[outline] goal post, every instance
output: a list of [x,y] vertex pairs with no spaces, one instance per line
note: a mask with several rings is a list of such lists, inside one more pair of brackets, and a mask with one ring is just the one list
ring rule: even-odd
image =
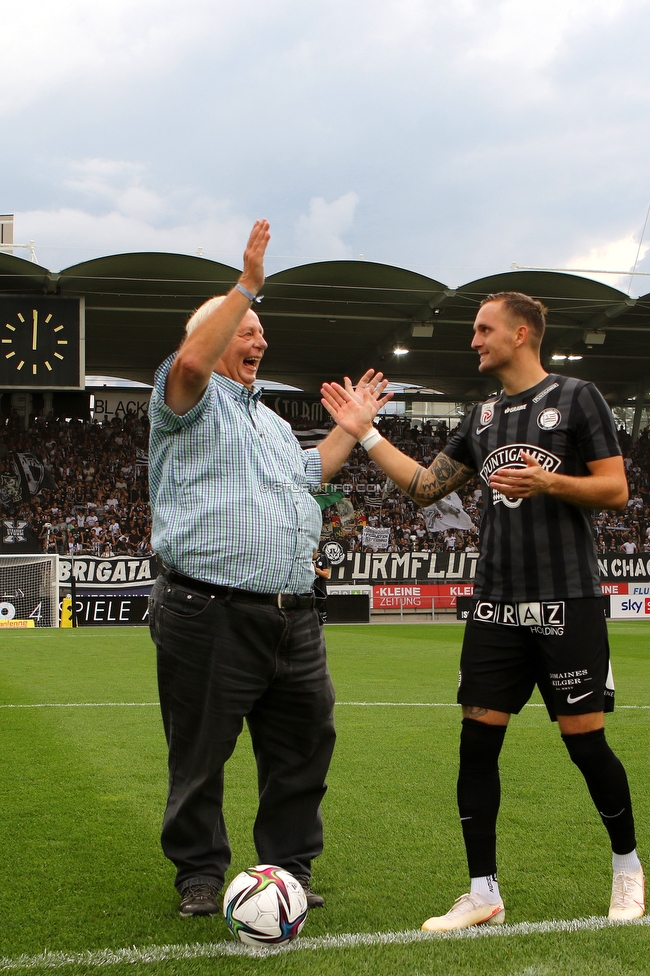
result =
[[0,629],[27,627],[59,627],[59,556],[54,554],[0,555]]

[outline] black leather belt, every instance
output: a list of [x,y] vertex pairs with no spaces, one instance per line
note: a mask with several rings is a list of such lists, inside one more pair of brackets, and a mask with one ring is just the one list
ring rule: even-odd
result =
[[281,609],[313,609],[315,605],[314,593],[293,594],[289,593],[263,594],[231,587],[221,586],[189,577],[164,565],[161,575],[170,582],[180,585],[188,589],[206,593],[212,596],[227,597],[233,600],[259,604],[276,606]]

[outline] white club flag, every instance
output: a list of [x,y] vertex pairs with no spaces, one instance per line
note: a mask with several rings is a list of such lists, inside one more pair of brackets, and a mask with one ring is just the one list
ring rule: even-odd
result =
[[461,500],[456,492],[452,492],[443,499],[423,509],[426,527],[429,533],[450,529],[473,530],[474,526],[468,514],[464,511]]

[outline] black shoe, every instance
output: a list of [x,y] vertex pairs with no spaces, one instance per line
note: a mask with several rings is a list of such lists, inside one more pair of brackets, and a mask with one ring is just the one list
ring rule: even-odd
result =
[[197,916],[212,916],[221,912],[219,893],[219,888],[209,883],[199,883],[185,886],[181,891],[180,915],[184,917]]
[[308,907],[311,908],[324,907],[325,903],[325,899],[314,891],[311,886],[310,877],[294,875],[294,876],[304,890],[307,900]]

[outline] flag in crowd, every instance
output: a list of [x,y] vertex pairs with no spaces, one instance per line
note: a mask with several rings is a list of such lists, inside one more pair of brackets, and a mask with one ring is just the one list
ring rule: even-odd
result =
[[474,527],[469,515],[464,510],[460,498],[456,492],[452,492],[443,499],[423,509],[426,527],[428,532],[437,532],[449,529],[473,530]]

